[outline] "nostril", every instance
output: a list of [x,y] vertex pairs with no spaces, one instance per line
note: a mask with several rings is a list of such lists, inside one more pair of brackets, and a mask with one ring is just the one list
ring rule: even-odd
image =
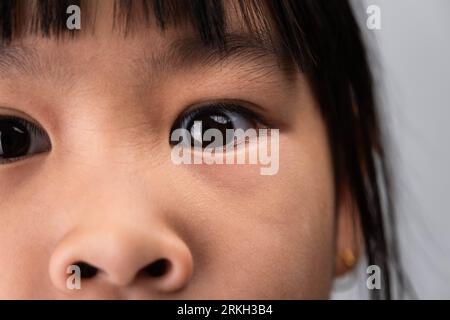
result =
[[74,264],[76,265],[80,268],[81,278],[86,279],[92,278],[96,276],[99,270],[95,267],[87,263],[83,262],[78,262]]
[[160,277],[167,273],[170,267],[170,262],[166,259],[160,259],[150,264],[142,270],[146,273],[146,274],[152,277]]

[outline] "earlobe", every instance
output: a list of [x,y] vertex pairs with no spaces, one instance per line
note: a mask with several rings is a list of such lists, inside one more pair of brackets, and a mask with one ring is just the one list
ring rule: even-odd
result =
[[362,254],[362,248],[363,238],[360,224],[359,211],[348,189],[349,188],[343,188],[339,201],[339,205],[336,218],[336,241],[335,274],[336,276],[340,276],[348,272],[354,268],[359,258]]

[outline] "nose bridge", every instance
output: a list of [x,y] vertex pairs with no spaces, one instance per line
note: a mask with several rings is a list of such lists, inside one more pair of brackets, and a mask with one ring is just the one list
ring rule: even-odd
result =
[[148,167],[142,168],[142,163],[136,160],[124,161],[112,160],[113,155],[101,155],[89,162],[73,165],[71,171],[64,168],[64,172],[71,172],[65,178],[67,182],[64,188],[65,192],[61,194],[62,200],[67,207],[66,211],[79,220],[87,221],[92,220],[115,219],[119,220],[125,219],[131,224],[132,216],[137,224],[142,219],[159,219],[162,215],[162,209],[157,207],[160,203],[158,194],[160,189],[157,185],[156,172]]
[[126,219],[130,224],[132,215],[136,221],[143,218],[156,220],[160,214],[158,208],[155,208],[157,201],[152,199],[157,199],[157,189],[152,187],[152,180],[146,181],[143,175],[138,173],[138,169],[134,168],[133,164],[117,164],[101,166],[93,169],[91,173],[87,173],[84,184],[79,187],[85,188],[86,196],[86,201],[80,204],[79,210],[84,212],[77,213],[80,217],[85,215],[85,213],[97,219],[114,219],[119,220]]

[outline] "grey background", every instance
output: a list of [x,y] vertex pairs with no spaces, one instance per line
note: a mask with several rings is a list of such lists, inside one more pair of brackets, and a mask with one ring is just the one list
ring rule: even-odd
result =
[[[450,299],[450,114],[450,0],[353,0],[354,8],[371,48],[378,57],[373,63],[377,79],[380,102],[388,128],[391,145],[391,161],[395,170],[397,197],[399,234],[404,268],[414,287],[417,297],[421,299]],[[337,281],[332,298],[367,298],[367,290],[365,286],[365,268],[361,265],[353,274]],[[381,8],[381,30],[368,30],[366,26],[366,8],[373,4]]]

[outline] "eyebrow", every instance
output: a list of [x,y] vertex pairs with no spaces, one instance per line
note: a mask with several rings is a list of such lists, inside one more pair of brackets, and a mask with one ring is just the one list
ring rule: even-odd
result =
[[16,70],[20,72],[26,74],[33,74],[37,72],[38,66],[37,62],[38,58],[36,51],[32,49],[25,46],[19,45],[4,45],[0,47],[0,73],[6,73],[12,70]]
[[[185,70],[187,68],[201,67],[205,68],[224,65],[228,63],[238,63],[238,66],[252,65],[251,71],[256,75],[277,72],[287,75],[295,69],[281,48],[272,40],[243,33],[229,33],[224,36],[224,45],[207,45],[198,37],[185,37],[175,40],[160,52],[153,52],[151,56],[147,55],[134,60],[134,64],[136,71],[146,78],[151,77],[160,72]],[[28,46],[18,45],[0,46],[0,74],[7,75],[12,71],[27,75],[38,76],[55,70],[57,66],[52,65],[50,59],[43,60],[35,49]],[[69,75],[66,73],[56,72],[56,75],[61,74]]]
[[210,45],[206,45],[197,37],[184,38],[176,41],[171,45],[170,51],[174,56],[172,60],[179,61],[181,65],[185,65],[191,63],[199,62],[206,65],[213,65],[222,62],[226,60],[235,59],[247,60],[251,59],[260,60],[267,58],[276,59],[279,50],[271,40],[247,34],[237,33],[229,33],[224,36],[223,44]]
[[235,68],[242,69],[250,67],[244,70],[251,72],[255,78],[259,76],[268,76],[268,74],[275,73],[283,75],[288,78],[293,72],[298,70],[294,63],[280,45],[271,39],[247,33],[227,33],[224,37],[224,45],[216,44],[207,45],[198,37],[185,37],[174,41],[161,53],[154,55],[145,57],[144,61],[140,60],[135,63],[137,68],[141,70],[143,65],[147,67],[147,71],[156,70],[163,72],[170,71],[188,70],[194,68],[205,68],[220,67],[232,64]]

